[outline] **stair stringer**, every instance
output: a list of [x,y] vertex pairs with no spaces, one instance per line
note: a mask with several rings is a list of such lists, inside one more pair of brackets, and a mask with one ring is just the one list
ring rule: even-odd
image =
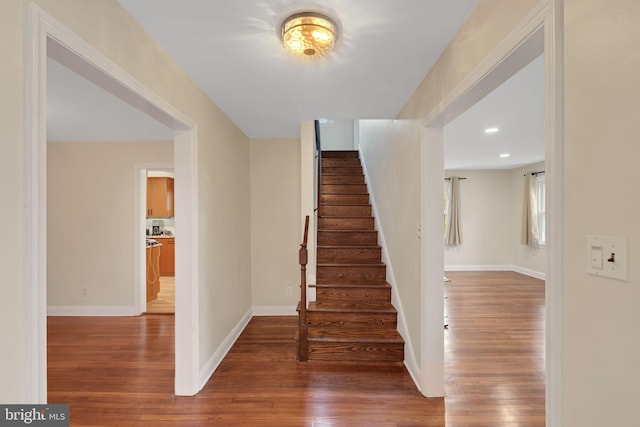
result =
[[392,303],[397,312],[397,329],[404,340],[405,344],[405,357],[404,364],[418,390],[422,393],[421,382],[422,374],[419,366],[416,360],[406,321],[402,304],[398,294],[397,286],[392,264],[389,255],[384,235],[384,231],[379,219],[380,217],[378,212],[372,185],[369,178],[365,158],[362,150],[358,148],[359,155],[365,180],[369,193],[370,203],[372,207],[372,214],[374,218],[375,228],[378,232],[378,243],[382,249],[382,262],[387,265],[386,274],[387,282],[392,286]]

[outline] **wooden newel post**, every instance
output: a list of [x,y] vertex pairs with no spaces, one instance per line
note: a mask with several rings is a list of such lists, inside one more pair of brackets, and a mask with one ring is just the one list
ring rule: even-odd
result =
[[307,310],[306,291],[307,286],[306,275],[306,266],[308,262],[308,257],[307,242],[309,222],[309,216],[306,216],[303,242],[299,251],[299,261],[301,268],[301,282],[300,287],[301,289],[300,298],[298,332],[298,361],[308,361],[308,340],[307,317],[306,308]]

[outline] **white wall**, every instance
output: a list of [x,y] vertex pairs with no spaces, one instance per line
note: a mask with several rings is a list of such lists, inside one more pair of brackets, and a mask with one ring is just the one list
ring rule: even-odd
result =
[[134,190],[138,178],[134,173],[134,164],[139,163],[173,163],[173,142],[48,142],[47,147],[47,262],[47,289],[48,305],[59,308],[80,306],[99,307],[116,312],[123,309],[134,311],[134,299],[135,217]]
[[[255,312],[265,314],[295,314],[296,305],[300,299],[300,270],[298,262],[298,251],[302,238],[300,230],[300,139],[295,139],[251,140],[251,256],[252,302]],[[286,287],[291,287],[292,295],[285,295]]]
[[322,150],[354,150],[354,120],[331,120],[325,124],[320,123],[321,129],[320,128]]
[[418,361],[422,359],[421,298],[420,288],[421,274],[421,247],[418,231],[421,221],[421,157],[415,153],[420,153],[420,126],[417,122],[403,121],[361,120],[359,137],[362,160],[366,167],[370,185],[369,190],[374,199],[378,215],[377,221],[385,237],[389,260],[388,272],[391,268],[394,272],[395,286],[394,292],[400,300],[408,329],[409,337],[414,354],[406,357],[413,357]]
[[[640,382],[640,269],[640,252],[637,247],[640,240],[640,199],[635,187],[640,181],[638,133],[640,88],[640,3],[636,0],[565,0],[565,62],[566,178],[564,232],[564,392],[565,426],[572,427],[614,425],[622,427],[639,426],[638,389]],[[625,282],[586,275],[586,238],[588,234],[623,236],[629,239],[629,280]]]
[[468,178],[460,182],[461,223],[462,244],[457,246],[445,246],[445,265],[447,270],[485,270],[500,269],[513,270],[538,277],[543,278],[545,273],[545,249],[520,244],[521,225],[524,191],[524,173],[544,170],[544,162],[513,169],[493,170],[450,170],[445,172],[445,176],[459,176]]

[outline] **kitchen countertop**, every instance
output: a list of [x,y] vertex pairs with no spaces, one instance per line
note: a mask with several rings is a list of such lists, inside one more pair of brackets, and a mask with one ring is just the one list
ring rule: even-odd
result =
[[146,241],[146,248],[149,249],[155,247],[163,246],[161,245],[163,244],[152,239],[147,238]]

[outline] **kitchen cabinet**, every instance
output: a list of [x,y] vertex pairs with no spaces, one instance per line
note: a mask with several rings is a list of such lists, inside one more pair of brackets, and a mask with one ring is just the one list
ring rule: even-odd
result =
[[169,177],[152,177],[147,179],[147,218],[168,218],[174,216],[174,179]]
[[159,266],[160,276],[175,276],[175,238],[167,238],[155,237],[153,238],[162,244],[160,254]]

